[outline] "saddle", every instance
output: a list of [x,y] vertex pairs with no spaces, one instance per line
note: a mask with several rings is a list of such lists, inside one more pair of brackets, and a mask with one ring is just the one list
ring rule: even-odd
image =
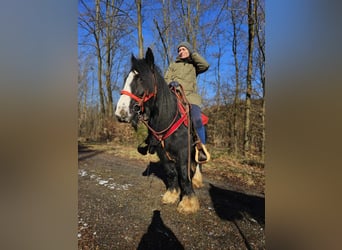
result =
[[[156,146],[161,142],[163,146],[163,140],[169,136],[176,130],[177,130],[182,123],[188,128],[188,133],[192,135],[194,143],[195,151],[195,161],[199,164],[204,164],[210,160],[210,155],[205,146],[201,141],[199,137],[192,121],[190,115],[191,104],[187,100],[185,96],[184,91],[181,85],[177,85],[181,88],[179,89],[175,86],[170,86],[171,91],[174,93],[177,98],[178,107],[179,113],[180,111],[181,118],[175,122],[165,134],[160,136],[159,140],[149,134],[143,143],[138,146],[138,152],[143,155],[146,155],[148,151],[150,154],[154,154]],[[201,113],[203,125],[208,124],[208,117]],[[170,160],[172,160],[168,153],[166,152]],[[189,119],[190,121],[190,127],[189,124]]]

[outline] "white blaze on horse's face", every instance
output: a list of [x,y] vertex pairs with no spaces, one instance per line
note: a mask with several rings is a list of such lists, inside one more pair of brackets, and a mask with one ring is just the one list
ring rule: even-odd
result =
[[[118,121],[126,122],[130,122],[133,114],[132,114],[129,106],[130,104],[131,98],[127,95],[122,94],[119,99],[117,105],[115,113],[116,117],[120,120]],[[131,85],[134,79],[134,78],[137,74],[137,72],[135,71],[131,71],[126,79],[123,90],[127,91],[127,92],[131,93]]]

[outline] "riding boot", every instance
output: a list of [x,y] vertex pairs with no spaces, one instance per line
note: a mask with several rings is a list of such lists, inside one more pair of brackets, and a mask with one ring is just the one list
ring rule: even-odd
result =
[[210,159],[210,155],[206,148],[204,144],[203,144],[199,141],[197,141],[195,147],[195,161],[200,164],[203,164],[209,161]]
[[203,148],[199,150],[198,159],[201,163],[202,162],[207,161],[207,157],[204,151],[203,152]]

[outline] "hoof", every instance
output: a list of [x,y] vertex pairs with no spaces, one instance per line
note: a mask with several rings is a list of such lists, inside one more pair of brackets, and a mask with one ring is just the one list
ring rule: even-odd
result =
[[167,190],[163,196],[162,199],[162,203],[165,204],[173,204],[177,202],[179,198],[180,192],[179,190],[174,189],[172,190]]
[[199,202],[197,197],[193,195],[194,196],[184,196],[178,205],[177,210],[180,213],[185,214],[189,214],[196,213],[199,209]]
[[203,183],[202,175],[200,169],[199,165],[197,165],[195,171],[195,173],[192,179],[192,182],[193,188],[200,188],[204,186]]

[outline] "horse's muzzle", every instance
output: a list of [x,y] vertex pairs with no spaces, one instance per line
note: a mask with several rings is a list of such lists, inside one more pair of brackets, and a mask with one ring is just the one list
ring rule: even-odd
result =
[[116,113],[116,117],[119,122],[126,122],[126,123],[130,122],[130,117],[128,113],[128,112],[123,109],[121,109],[120,112]]

